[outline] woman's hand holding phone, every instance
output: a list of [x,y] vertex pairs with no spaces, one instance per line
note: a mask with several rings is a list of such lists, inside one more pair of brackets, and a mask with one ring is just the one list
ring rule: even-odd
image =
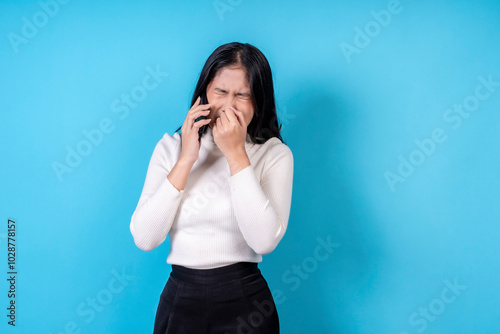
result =
[[181,144],[181,152],[179,160],[183,160],[194,164],[198,158],[200,146],[199,135],[199,130],[201,126],[210,124],[211,119],[207,118],[196,121],[196,119],[204,116],[207,117],[210,112],[210,104],[201,104],[201,97],[199,97],[188,112],[184,122],[181,128],[182,141]]

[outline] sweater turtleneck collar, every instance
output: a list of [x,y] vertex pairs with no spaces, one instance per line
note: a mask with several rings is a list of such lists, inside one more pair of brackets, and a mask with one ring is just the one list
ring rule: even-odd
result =
[[[201,141],[211,148],[215,148],[216,150],[221,151],[220,150],[214,140],[213,133],[213,129],[209,126],[208,126],[206,131],[203,135],[201,139]],[[247,133],[246,137],[245,146],[252,145],[251,136]]]

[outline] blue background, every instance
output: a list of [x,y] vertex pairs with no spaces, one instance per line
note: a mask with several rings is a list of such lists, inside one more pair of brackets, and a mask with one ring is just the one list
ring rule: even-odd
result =
[[[1,333],[150,333],[159,297],[171,268],[165,261],[169,251],[169,239],[149,253],[136,248],[129,229],[130,218],[138,202],[153,149],[165,132],[173,133],[184,121],[199,73],[208,56],[219,45],[235,41],[252,43],[266,55],[272,67],[283,138],[294,153],[295,169],[291,215],[286,235],[275,251],[265,257],[260,267],[276,298],[283,333],[498,333],[500,329],[499,269],[500,169],[498,123],[500,119],[500,86],[484,87],[480,78],[500,83],[500,4],[496,1],[401,1],[395,11],[389,1],[123,1],[70,1],[44,15],[48,1],[1,1],[0,5],[1,217]],[[7,326],[7,218],[16,220],[17,328]],[[58,177],[53,163],[64,164],[69,150],[79,147],[87,153],[74,168]],[[112,128],[94,146],[85,146],[85,131],[96,129],[106,120]],[[140,88],[149,68],[164,73],[154,90],[146,91]],[[120,98],[133,93],[147,92],[133,108],[126,108]],[[337,246],[320,260],[316,248],[329,238]],[[466,118],[452,110],[454,105],[467,103],[471,110]],[[222,11],[215,8],[217,3],[227,4]],[[483,99],[474,98],[477,86]],[[390,8],[391,18],[382,14]]]

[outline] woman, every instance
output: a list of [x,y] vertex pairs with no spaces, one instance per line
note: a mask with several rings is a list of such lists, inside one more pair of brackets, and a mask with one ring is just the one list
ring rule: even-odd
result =
[[258,267],[263,255],[272,252],[281,240],[287,228],[291,203],[293,176],[293,154],[282,140],[277,120],[271,69],[264,55],[255,46],[235,42],[220,46],[210,55],[203,68],[194,93],[191,105],[183,124],[172,136],[166,132],[154,149],[139,202],[131,218],[130,229],[136,245],[145,252],[154,249],[170,236],[171,249],[166,262],[172,265],[172,270],[160,297],[154,325],[154,333],[279,333],[279,320],[276,306],[266,281]]

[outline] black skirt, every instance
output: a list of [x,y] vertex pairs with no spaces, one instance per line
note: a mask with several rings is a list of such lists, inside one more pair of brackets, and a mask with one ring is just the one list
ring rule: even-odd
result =
[[156,314],[153,334],[203,334],[207,333],[232,334],[279,334],[279,319],[275,303],[266,280],[262,275],[257,263],[249,262],[239,262],[230,265],[211,269],[193,269],[177,265],[172,265],[172,270],[160,297]]

